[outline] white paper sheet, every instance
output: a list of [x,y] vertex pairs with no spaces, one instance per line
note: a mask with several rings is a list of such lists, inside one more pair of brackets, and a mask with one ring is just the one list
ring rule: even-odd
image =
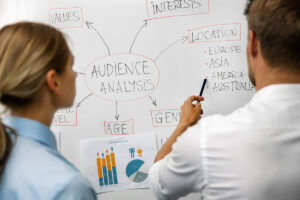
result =
[[148,171],[152,164],[157,151],[156,137],[154,133],[146,133],[144,134],[139,134],[131,136],[119,137],[107,139],[95,139],[85,140],[80,143],[81,149],[81,156],[82,166],[84,173],[92,183],[97,193],[131,189],[145,188],[149,188],[148,177]]

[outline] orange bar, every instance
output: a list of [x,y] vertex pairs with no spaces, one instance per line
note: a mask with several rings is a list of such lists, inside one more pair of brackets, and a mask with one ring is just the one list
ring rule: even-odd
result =
[[97,160],[98,172],[99,178],[103,178],[102,167],[101,166],[101,162],[100,158],[97,158]]
[[102,158],[102,166],[105,167],[106,167],[106,162],[105,158]]
[[109,155],[106,155],[106,157],[107,167],[108,171],[112,171],[111,160]]
[[112,151],[111,156],[112,167],[116,167],[115,156],[115,155]]

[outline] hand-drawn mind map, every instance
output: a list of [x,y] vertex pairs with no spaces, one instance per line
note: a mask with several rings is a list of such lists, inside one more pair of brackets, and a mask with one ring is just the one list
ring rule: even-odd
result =
[[[130,47],[128,47],[128,52],[112,53],[104,38],[94,23],[88,21],[84,21],[83,14],[83,10],[81,7],[59,8],[49,8],[49,23],[54,26],[61,29],[70,28],[82,28],[86,27],[88,31],[94,32],[107,50],[107,55],[104,55],[91,61],[83,72],[76,72],[80,75],[84,76],[85,84],[90,93],[75,105],[77,106],[67,109],[63,109],[57,112],[54,118],[54,125],[59,126],[77,126],[77,108],[81,106],[85,100],[94,96],[106,101],[110,101],[115,104],[115,116],[116,121],[104,121],[104,130],[107,135],[126,135],[134,133],[134,120],[119,121],[119,117],[118,108],[119,104],[125,101],[133,101],[145,98],[149,98],[154,106],[158,106],[156,100],[152,98],[151,94],[157,89],[160,83],[160,72],[157,60],[169,49],[177,45],[186,43],[190,44],[223,42],[232,41],[241,41],[241,23],[237,22],[225,24],[216,24],[195,28],[187,31],[187,35],[182,36],[161,51],[157,56],[153,58],[137,53],[133,52],[135,41],[151,20],[158,20],[171,17],[187,17],[190,15],[209,14],[210,10],[209,4],[210,0],[176,0],[172,1],[162,0],[146,0],[146,11],[148,19],[144,20],[142,25],[138,30],[134,37]],[[212,69],[211,74],[208,78],[212,83],[210,89],[214,93],[238,91],[253,91],[254,87],[249,81],[243,79],[248,76],[244,71],[228,69],[230,65],[230,59],[225,56],[229,53],[238,55],[241,54],[242,45],[221,45],[209,48],[203,52],[211,58],[204,64]],[[158,109],[150,111],[153,127],[168,126],[176,126],[180,117],[180,109]]]

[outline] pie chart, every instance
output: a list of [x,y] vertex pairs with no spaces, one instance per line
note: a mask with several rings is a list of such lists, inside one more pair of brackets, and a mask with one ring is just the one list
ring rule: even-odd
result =
[[148,177],[148,173],[149,169],[145,162],[139,159],[135,159],[135,160],[130,161],[126,167],[126,174],[129,179],[134,182],[137,183],[143,182]]

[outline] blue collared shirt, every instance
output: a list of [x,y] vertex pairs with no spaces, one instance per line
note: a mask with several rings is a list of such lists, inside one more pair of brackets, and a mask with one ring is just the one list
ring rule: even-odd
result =
[[95,200],[96,196],[95,192],[90,183],[78,170],[57,151],[56,141],[54,135],[47,126],[39,122],[19,117],[7,116],[3,121],[3,123],[17,131],[17,138],[6,165],[0,181],[0,199],[3,200],[30,200],[36,200],[40,199],[55,200],[59,199],[64,200],[91,200]]

